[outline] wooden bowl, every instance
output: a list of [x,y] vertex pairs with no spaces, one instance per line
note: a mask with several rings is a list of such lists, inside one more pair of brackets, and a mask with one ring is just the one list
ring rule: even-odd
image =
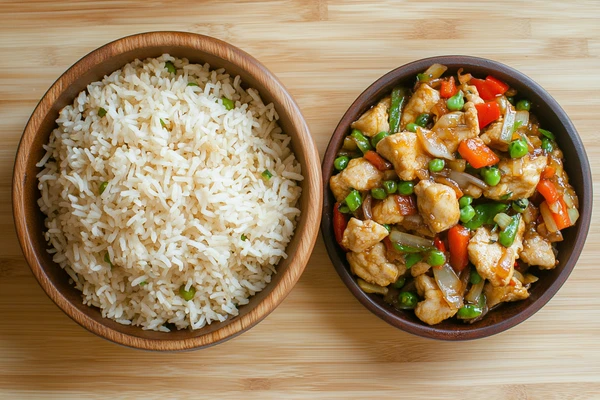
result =
[[[13,180],[13,209],[18,237],[26,259],[39,283],[51,299],[71,318],[88,330],[111,341],[131,347],[153,350],[182,350],[206,347],[229,339],[251,328],[276,308],[291,290],[304,270],[317,237],[322,195],[319,156],[306,123],[297,105],[278,79],[254,58],[234,46],[210,37],[182,32],[152,32],[126,37],[112,42],[90,53],[67,70],[51,87],[43,97],[33,113],[24,131],[16,157]],[[43,235],[45,217],[38,208],[36,201],[40,197],[36,176],[39,170],[35,165],[43,157],[42,145],[47,143],[60,109],[73,102],[74,98],[90,83],[98,80],[137,58],[157,57],[165,53],[197,63],[209,63],[212,68],[225,68],[231,75],[240,75],[244,84],[257,89],[266,103],[273,102],[279,115],[281,128],[292,137],[292,148],[301,165],[304,177],[300,206],[302,212],[292,240],[287,249],[288,257],[277,265],[277,272],[264,290],[251,298],[250,303],[241,307],[239,315],[220,323],[214,323],[195,331],[185,330],[166,333],[145,331],[138,327],[126,326],[102,317],[99,309],[83,305],[81,292],[68,283],[69,277],[51,258],[46,251],[48,247]]]
[[[562,108],[542,87],[523,74],[503,64],[490,60],[465,56],[442,56],[419,60],[393,70],[376,81],[357,98],[341,119],[330,141],[322,163],[324,199],[321,228],[328,253],[339,275],[356,298],[373,313],[393,326],[419,336],[444,340],[465,340],[486,337],[506,330],[525,320],[545,305],[556,293],[566,280],[573,269],[582,250],[589,228],[592,209],[592,185],[590,165],[583,145],[575,128]],[[539,281],[530,288],[531,295],[527,300],[505,304],[491,312],[480,321],[473,324],[466,324],[451,319],[434,326],[429,326],[420,321],[412,311],[398,311],[385,303],[381,296],[366,293],[361,290],[350,272],[344,253],[336,243],[332,223],[334,198],[329,188],[329,179],[334,171],[333,162],[344,138],[350,130],[350,124],[399,84],[412,86],[417,73],[421,72],[434,63],[440,63],[449,67],[448,73],[454,73],[460,68],[481,78],[490,74],[506,82],[532,101],[532,110],[539,118],[542,124],[554,133],[567,161],[564,167],[580,200],[580,218],[575,226],[564,230],[564,241],[558,245],[560,263],[556,268],[539,274]]]

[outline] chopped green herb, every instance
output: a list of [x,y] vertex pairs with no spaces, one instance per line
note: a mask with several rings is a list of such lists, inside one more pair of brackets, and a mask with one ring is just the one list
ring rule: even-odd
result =
[[193,82],[189,82],[187,85],[188,87],[193,86],[194,86],[198,87],[199,85],[197,83]]
[[549,131],[544,129],[538,128],[538,131],[544,136],[549,139],[554,140],[555,140],[555,137],[553,133]]
[[241,235],[241,240],[244,241],[246,241],[248,239],[246,235],[244,234]]
[[139,283],[139,286],[144,286],[148,284],[148,283],[147,281],[143,281]]
[[500,197],[500,200],[507,200],[511,198],[509,197],[511,197],[513,193],[510,191]]
[[104,261],[110,265],[111,269],[113,268],[113,265],[110,259],[109,253],[107,252],[106,252],[104,257]]
[[165,63],[165,67],[168,71],[169,73],[174,74],[176,73],[176,69],[174,65],[171,61],[166,61]]
[[99,187],[99,193],[101,196],[106,189],[108,185],[108,183],[109,182],[105,181],[101,183]]
[[164,120],[162,119],[160,119],[161,126],[164,128],[166,128],[166,124]]
[[101,107],[98,110],[98,116],[102,118],[103,117],[107,114],[107,110]]
[[224,106],[227,110],[232,110],[234,107],[234,102],[231,100],[225,97],[222,97],[221,99]]
[[267,169],[263,171],[262,174],[261,174],[264,179],[268,181],[273,176],[271,172]]

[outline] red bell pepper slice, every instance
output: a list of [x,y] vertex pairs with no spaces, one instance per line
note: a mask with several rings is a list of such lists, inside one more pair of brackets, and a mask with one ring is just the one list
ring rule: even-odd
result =
[[364,155],[364,158],[368,161],[380,171],[384,171],[392,169],[393,165],[378,154],[378,153],[372,150],[368,150]]
[[480,129],[482,129],[488,125],[492,122],[500,118],[501,113],[499,105],[496,101],[491,101],[489,102],[476,104],[475,107],[477,111],[478,115],[478,120]]
[[446,247],[444,243],[439,236],[436,236],[434,239],[434,244],[437,249],[443,252],[446,252]]
[[536,189],[546,200],[549,205],[559,200],[560,196],[556,187],[552,182],[546,179],[541,179],[538,184]]
[[457,87],[456,87],[454,78],[453,76],[446,80],[442,81],[441,83],[441,87],[440,94],[442,98],[449,98],[455,95],[458,91]]
[[462,158],[466,160],[469,164],[475,168],[480,168],[493,165],[499,162],[499,158],[480,138],[471,138],[461,142],[458,148],[458,151]]
[[348,221],[345,215],[339,211],[340,202],[336,202],[334,206],[333,211],[334,215],[333,216],[333,225],[335,237],[338,244],[344,251],[348,251],[342,244],[343,235],[345,230],[347,226]]
[[417,214],[417,208],[415,199],[413,195],[394,195],[396,203],[399,209],[399,213],[404,216],[413,215]]
[[448,230],[448,240],[450,255],[450,264],[456,272],[461,272],[468,264],[468,245],[470,238],[470,233],[469,229],[461,225],[456,225]]
[[494,99],[494,98],[503,94],[508,90],[509,86],[505,83],[491,76],[487,76],[485,80],[474,78],[470,79],[470,83],[476,87],[481,98],[486,101]]

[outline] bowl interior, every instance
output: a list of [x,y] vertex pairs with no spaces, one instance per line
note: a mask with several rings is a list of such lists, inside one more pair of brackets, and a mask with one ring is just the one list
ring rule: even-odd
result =
[[[205,36],[175,32],[158,32],[125,38],[107,45],[89,54],[68,70],[51,88],[41,101],[26,128],[17,157],[23,166],[24,174],[19,174],[21,168],[15,167],[15,204],[15,218],[23,227],[20,237],[25,255],[36,276],[50,297],[71,317],[88,329],[111,340],[136,347],[173,350],[204,346],[235,336],[257,323],[279,304],[302,273],[316,238],[320,201],[314,206],[314,198],[320,198],[320,171],[318,167],[318,156],[305,122],[295,104],[283,87],[262,65],[242,51],[217,40]],[[83,305],[80,292],[69,283],[68,275],[55,263],[47,252],[48,246],[43,236],[45,218],[36,203],[40,196],[35,175],[40,171],[35,165],[43,155],[42,145],[47,143],[60,109],[73,102],[74,98],[90,83],[99,80],[133,60],[159,56],[165,53],[180,58],[186,58],[193,63],[209,63],[212,69],[225,68],[230,75],[240,75],[245,86],[257,89],[266,104],[273,102],[280,117],[280,127],[291,136],[291,146],[301,166],[305,180],[301,182],[302,190],[299,207],[302,211],[294,236],[287,249],[288,258],[280,262],[270,284],[261,292],[252,297],[249,304],[241,307],[239,315],[220,323],[213,323],[199,330],[184,330],[167,333],[145,331],[138,327],[126,326],[102,317],[99,309]]]
[[[489,60],[464,56],[444,56],[421,60],[398,68],[385,75],[364,91],[350,107],[339,123],[328,146],[323,162],[324,209],[322,223],[322,231],[328,252],[339,275],[359,301],[378,316],[393,325],[411,333],[431,338],[451,340],[471,339],[488,336],[505,330],[523,321],[537,311],[558,291],[574,267],[585,242],[591,217],[592,201],[592,190],[590,166],[582,143],[573,125],[563,110],[543,88],[521,73],[502,64]],[[332,210],[335,200],[329,188],[329,179],[333,173],[333,161],[342,144],[344,136],[349,133],[351,123],[399,84],[412,88],[416,74],[423,71],[433,63],[440,63],[448,66],[447,74],[455,74],[459,68],[480,78],[491,74],[517,89],[520,96],[532,100],[532,112],[538,116],[542,127],[553,132],[566,160],[565,169],[580,200],[580,218],[575,226],[564,231],[564,241],[558,244],[560,262],[555,269],[538,273],[540,280],[530,288],[530,297],[523,301],[506,304],[491,312],[482,320],[473,324],[465,324],[451,319],[431,327],[421,322],[412,311],[398,311],[384,302],[380,296],[365,293],[360,289],[351,275],[344,253],[335,242],[332,220]]]

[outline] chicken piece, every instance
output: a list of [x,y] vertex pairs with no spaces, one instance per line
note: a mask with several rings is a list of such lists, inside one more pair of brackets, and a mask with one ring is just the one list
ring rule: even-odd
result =
[[387,286],[397,280],[401,272],[398,265],[389,262],[386,257],[386,251],[384,243],[378,243],[370,248],[360,253],[352,252],[348,252],[346,256],[351,268],[351,272],[357,276],[370,283],[382,286]]
[[434,325],[439,323],[446,319],[450,318],[455,315],[458,310],[454,307],[447,303],[441,291],[438,287],[434,279],[424,274],[415,277],[415,286],[420,297],[424,297],[425,299],[417,304],[415,311],[415,315],[422,321],[430,325]]
[[448,229],[458,223],[460,216],[459,202],[453,189],[443,184],[436,183],[426,180],[422,180],[415,186],[414,190],[417,197],[417,202],[418,208],[425,222],[434,233],[438,233]]
[[362,116],[351,124],[351,128],[360,130],[365,135],[371,137],[382,131],[389,131],[389,111],[391,104],[390,97],[387,97],[382,100],[374,107],[362,114]]
[[379,186],[383,180],[384,174],[362,157],[350,160],[347,167],[340,173],[330,178],[330,187],[337,201],[343,201],[350,192],[352,188],[360,191],[369,190]]
[[534,229],[530,229],[525,235],[523,242],[523,250],[519,253],[522,260],[529,265],[537,266],[541,269],[553,269],[556,265],[556,260],[551,243],[546,240]]
[[413,265],[410,269],[411,275],[414,277],[424,274],[431,268],[431,265],[423,261],[421,261]]
[[464,120],[467,127],[472,134],[473,135],[468,137],[474,137],[479,136],[480,132],[478,116],[477,108],[476,110],[475,106],[475,102],[470,101],[465,104],[464,109],[465,110],[464,114]]
[[398,205],[393,195],[389,195],[383,200],[376,203],[372,208],[372,216],[373,220],[380,224],[395,224],[399,223],[403,221],[404,217],[401,213]]
[[414,122],[419,115],[423,113],[428,113],[432,108],[440,99],[440,94],[438,90],[434,89],[427,84],[424,83],[419,85],[419,86],[410,98],[402,112],[401,121],[401,128],[404,129],[407,124]]
[[351,251],[359,253],[369,248],[378,243],[389,234],[388,230],[378,223],[371,220],[362,221],[355,218],[351,218],[343,234],[342,245]]
[[529,295],[527,288],[523,287],[522,283],[516,279],[512,281],[516,284],[513,286],[509,285],[505,286],[495,286],[489,282],[486,283],[484,287],[484,293],[486,297],[486,303],[489,309],[490,308],[502,302],[509,302],[527,299]]
[[508,284],[513,276],[515,260],[518,258],[523,246],[522,242],[525,225],[521,218],[514,242],[510,247],[506,248],[498,242],[498,232],[492,233],[487,227],[481,227],[477,229],[474,235],[470,240],[468,246],[468,251],[469,259],[475,266],[480,276],[488,280],[495,286],[504,286]]
[[408,231],[413,232],[419,235],[427,237],[433,237],[436,235],[431,230],[425,223],[422,218],[420,214],[416,214],[405,216],[403,220],[399,225]]
[[541,173],[545,168],[547,164],[547,157],[544,155],[538,155],[530,154],[521,158],[513,159],[506,159],[501,161],[498,166],[502,175],[500,182],[497,186],[492,186],[484,191],[484,195],[489,198],[497,200],[512,200],[531,197],[534,193],[539,182]]
[[393,164],[396,172],[399,178],[406,181],[416,179],[418,170],[426,170],[431,157],[425,152],[417,138],[415,133],[407,131],[403,131],[386,137],[379,142],[376,148],[378,153]]
[[383,171],[383,180],[398,180],[398,177],[396,172],[392,169],[388,170]]
[[480,137],[485,144],[494,149],[505,152],[508,151],[508,144],[504,142],[500,141],[500,138],[504,122],[502,117],[499,120],[492,123],[487,127],[485,128]]
[[469,195],[474,198],[477,199],[481,197],[483,193],[483,189],[479,187],[472,184],[468,184],[463,190],[464,195]]
[[460,88],[463,92],[468,102],[472,102],[474,104],[479,104],[484,103],[484,101],[480,96],[477,89],[474,85],[469,85],[466,83],[460,85]]

